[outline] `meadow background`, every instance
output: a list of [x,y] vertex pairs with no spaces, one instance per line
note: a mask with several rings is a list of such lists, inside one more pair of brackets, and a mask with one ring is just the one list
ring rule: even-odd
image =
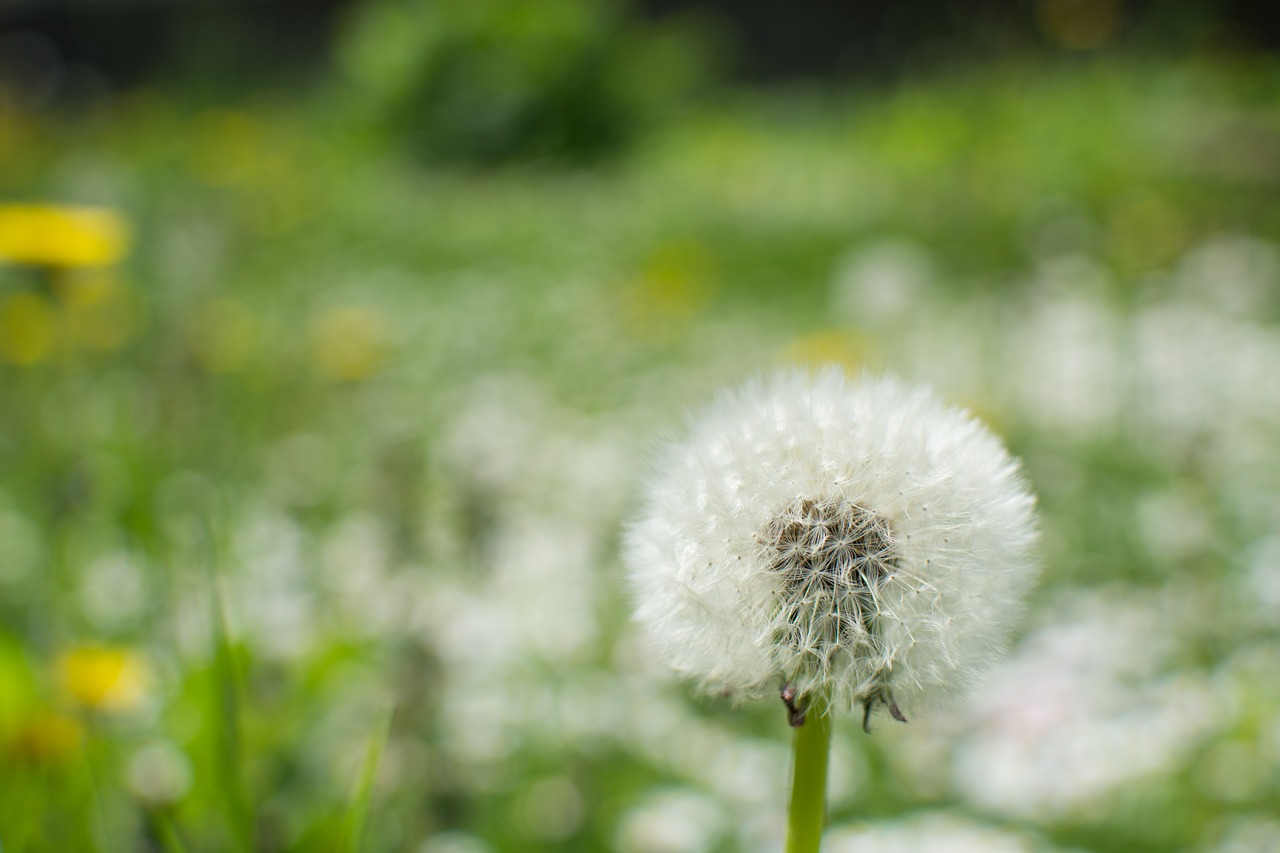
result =
[[655,3],[370,0],[360,3],[192,4],[184,14],[144,3],[14,3],[0,14],[0,850],[22,850],[762,851],[781,849],[789,736],[782,710],[694,697],[651,660],[629,623],[617,547],[651,448],[716,388],[780,364],[840,364],[928,381],[1005,434],[1040,496],[1046,570],[1017,645],[983,690],[948,713],[862,732],[853,717],[835,726],[829,849],[908,851],[1259,851],[1280,848],[1280,72],[1267,19],[1235,6],[1045,0],[1029,10],[1009,4],[869,6],[804,32],[803,12]]

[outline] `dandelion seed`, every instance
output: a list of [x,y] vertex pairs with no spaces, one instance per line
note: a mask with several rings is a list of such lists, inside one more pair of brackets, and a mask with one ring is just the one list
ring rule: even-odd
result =
[[781,372],[723,395],[691,422],[687,438],[667,446],[649,483],[642,516],[626,532],[626,557],[639,620],[666,661],[707,690],[744,698],[782,695],[792,725],[802,725],[814,702],[861,709],[867,726],[878,707],[900,722],[949,694],[963,692],[989,667],[1005,643],[1035,573],[1033,500],[1013,460],[993,434],[967,413],[943,404],[930,391],[886,379],[850,380],[839,370],[816,373]]

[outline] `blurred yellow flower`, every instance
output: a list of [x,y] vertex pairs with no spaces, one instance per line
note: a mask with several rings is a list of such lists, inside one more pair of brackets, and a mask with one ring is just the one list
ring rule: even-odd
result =
[[387,338],[384,320],[381,315],[367,308],[356,306],[349,306],[329,310],[316,317],[311,326],[311,362],[317,373],[328,379],[339,381],[352,381],[365,378],[378,370],[386,354]]
[[665,336],[675,323],[692,319],[708,305],[715,291],[716,273],[714,258],[704,245],[695,241],[673,241],[659,245],[646,260],[638,277],[630,282],[624,294],[624,314],[633,331],[643,336]]
[[101,646],[85,646],[68,651],[60,656],[56,664],[57,679],[60,687],[74,702],[88,709],[112,712],[132,710],[140,706],[146,698],[151,682],[150,672],[145,662],[137,653],[125,648]]
[[781,355],[781,360],[786,363],[816,368],[831,365],[841,366],[848,372],[854,372],[866,366],[874,350],[872,340],[857,331],[828,329],[813,332],[796,339],[786,346]]
[[84,732],[80,723],[70,716],[46,709],[21,721],[5,743],[7,756],[14,761],[35,764],[52,764],[64,762],[77,753],[83,740]]
[[21,365],[32,365],[46,360],[54,350],[58,335],[58,320],[55,308],[51,301],[40,295],[27,291],[0,296],[0,360]]
[[130,235],[128,224],[122,216],[108,209],[87,207],[63,207],[46,205],[0,204],[0,261],[36,266],[58,268],[112,265],[122,259],[129,249]]

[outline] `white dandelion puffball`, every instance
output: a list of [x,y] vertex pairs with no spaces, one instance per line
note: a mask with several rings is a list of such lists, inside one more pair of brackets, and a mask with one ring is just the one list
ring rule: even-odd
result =
[[722,395],[690,421],[687,437],[664,448],[648,484],[640,517],[626,530],[625,555],[638,619],[666,661],[710,691],[745,697],[785,694],[864,710],[864,725],[874,707],[883,706],[897,719],[950,693],[963,693],[1003,650],[1036,572],[1034,498],[1003,444],[970,414],[942,403],[927,389],[884,378],[850,379],[837,368],[816,373],[779,372]]

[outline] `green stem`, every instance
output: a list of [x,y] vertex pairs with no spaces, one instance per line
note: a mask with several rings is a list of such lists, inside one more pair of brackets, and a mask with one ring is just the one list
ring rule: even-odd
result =
[[805,723],[794,730],[792,782],[785,853],[818,853],[825,820],[827,775],[831,730],[831,718],[825,697],[815,697]]

